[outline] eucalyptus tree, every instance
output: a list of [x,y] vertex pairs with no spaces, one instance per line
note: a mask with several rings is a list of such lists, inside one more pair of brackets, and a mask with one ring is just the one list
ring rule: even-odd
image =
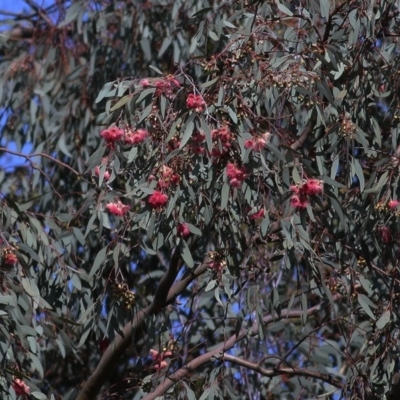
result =
[[28,11],[18,14],[2,11],[0,40],[1,100],[1,255],[0,338],[1,388],[3,398],[71,399],[154,398],[210,399],[214,398],[295,399],[301,398],[398,399],[399,271],[399,85],[398,56],[399,14],[396,2],[329,1],[289,2],[235,1],[111,1],[87,0],[56,2],[47,8],[26,0]]

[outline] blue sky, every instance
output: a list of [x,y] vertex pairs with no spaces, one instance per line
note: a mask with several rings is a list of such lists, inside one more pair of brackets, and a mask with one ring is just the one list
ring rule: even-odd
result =
[[[0,15],[0,19],[9,18],[13,18],[6,15],[2,15],[1,11],[8,11],[16,13],[20,13],[24,11],[31,12],[31,8],[26,4],[24,0],[0,0]],[[0,166],[3,167],[12,168],[19,165],[25,164],[26,160],[22,158],[6,154],[0,158]],[[36,0],[35,3],[43,7],[52,3],[54,0]],[[8,143],[7,146],[10,150],[14,151],[18,151],[17,146],[13,143]],[[31,146],[27,145],[22,149],[22,152],[28,154],[31,150]],[[0,119],[0,126],[5,122],[5,118]],[[5,143],[1,143],[1,145],[5,145]]]
[[[28,10],[30,9],[25,3],[23,0],[0,0],[0,10],[3,10],[16,12],[20,12],[24,10]],[[44,6],[52,3],[54,1],[50,0],[38,0],[34,2],[40,6]]]

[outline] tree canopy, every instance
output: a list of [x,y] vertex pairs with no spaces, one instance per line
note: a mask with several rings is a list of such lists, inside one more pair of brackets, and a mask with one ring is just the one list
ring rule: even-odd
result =
[[395,1],[326,0],[267,2],[255,0],[144,0],[140,1],[94,0],[57,1],[45,9],[32,0],[26,0],[27,11],[16,14],[0,10],[0,107],[1,118],[0,159],[1,224],[0,241],[0,390],[3,399],[195,399],[399,399],[400,203],[399,187],[400,145],[399,10]]

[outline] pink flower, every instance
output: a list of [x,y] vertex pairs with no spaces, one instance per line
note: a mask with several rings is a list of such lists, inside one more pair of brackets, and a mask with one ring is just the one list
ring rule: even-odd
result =
[[125,136],[125,143],[130,144],[132,145],[141,143],[145,140],[148,135],[148,134],[147,130],[141,129],[139,129],[135,131],[128,131]]
[[263,218],[265,214],[264,209],[260,209],[259,211],[249,216],[250,220],[254,220],[258,219]]
[[212,139],[214,140],[218,140],[218,138],[221,142],[222,143],[226,146],[228,143],[230,148],[231,147],[230,144],[233,138],[232,139],[232,135],[227,126],[220,127],[222,128],[212,130],[211,135],[212,133]]
[[99,135],[107,142],[105,143],[111,144],[115,143],[117,141],[121,140],[124,135],[124,130],[120,129],[116,127],[111,127],[102,131]]
[[143,79],[138,83],[145,88],[149,86],[150,86],[150,84],[149,79]]
[[395,200],[390,200],[388,203],[388,207],[389,209],[393,209],[397,208],[400,203],[399,201]]
[[[109,171],[105,171],[104,174],[103,178],[105,181],[109,180],[109,179],[111,175]],[[100,175],[100,168],[101,167],[97,166],[95,168],[95,175],[99,177]]]
[[150,355],[153,360],[154,362],[155,360],[154,367],[156,371],[158,371],[168,367],[168,363],[163,359],[173,356],[171,351],[160,352],[154,349],[150,349]]
[[12,383],[12,386],[16,394],[22,396],[31,394],[30,393],[30,389],[22,380],[18,379],[14,379]]
[[173,90],[180,87],[180,82],[176,79],[175,79],[173,75],[169,75],[165,78],[163,78],[158,80],[154,82],[154,87],[156,87],[156,91],[155,95],[158,96],[162,94],[163,94],[170,99],[173,95]]
[[167,82],[172,86],[177,88],[180,87],[180,83],[179,82],[173,75],[168,75],[166,78]]
[[226,169],[226,174],[229,179],[229,184],[233,187],[240,187],[247,175],[246,176],[246,171],[243,167],[241,168],[237,167],[233,164],[232,163],[228,163]]
[[159,191],[154,191],[152,195],[148,198],[148,203],[150,206],[153,209],[165,206],[168,200],[168,196]]
[[18,258],[17,258],[16,254],[12,253],[7,253],[5,254],[4,255],[4,260],[3,260],[5,264],[9,265],[13,265],[17,263],[18,262]]
[[172,184],[176,185],[175,184],[179,183],[180,179],[179,175],[175,174],[173,169],[165,165],[161,167],[161,178],[158,183],[158,187],[161,189],[165,189],[169,187]]
[[237,188],[241,187],[243,182],[235,178],[234,178],[230,180],[229,183],[231,187]]
[[294,194],[291,198],[290,203],[292,206],[298,209],[306,209],[309,203],[309,202],[306,196],[300,195],[301,196],[295,195]]
[[186,104],[188,108],[193,109],[197,112],[201,112],[206,108],[206,104],[202,96],[198,95],[195,95],[191,93],[191,94],[188,95],[186,102]]
[[125,205],[120,201],[118,200],[117,202],[113,203],[109,203],[106,207],[107,210],[112,214],[116,216],[123,216],[129,211],[130,207],[129,205]]
[[252,139],[247,139],[249,140],[245,140],[244,145],[245,148],[248,149],[253,149],[255,145],[255,141]]
[[177,226],[177,232],[179,236],[183,238],[187,237],[190,233],[190,231],[188,225],[184,223],[179,223]]
[[298,186],[294,185],[293,185],[289,187],[289,191],[290,190],[296,194],[299,194],[300,191]]
[[156,371],[158,371],[163,370],[163,369],[168,367],[168,365],[166,361],[162,361],[160,362],[155,364],[154,367]]
[[268,132],[261,137],[257,137],[254,139],[245,140],[244,145],[246,149],[251,149],[255,151],[261,151],[265,146],[268,142],[270,137],[270,133]]
[[321,180],[313,179],[309,179],[301,186],[300,191],[305,194],[310,195],[317,195],[323,192],[323,183]]

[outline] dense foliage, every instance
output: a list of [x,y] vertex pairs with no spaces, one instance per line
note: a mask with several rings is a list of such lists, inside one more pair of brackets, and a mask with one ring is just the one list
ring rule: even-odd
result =
[[[58,1],[46,9],[26,0],[29,10],[21,14],[7,13],[0,39],[1,187],[0,388],[4,399],[24,398],[84,400],[98,398],[248,399],[366,399],[399,399],[399,369],[400,233],[399,148],[399,12],[395,1],[362,2],[357,0],[296,2],[164,0],[147,1],[78,0],[71,2]],[[10,157],[19,162],[10,167]]]

